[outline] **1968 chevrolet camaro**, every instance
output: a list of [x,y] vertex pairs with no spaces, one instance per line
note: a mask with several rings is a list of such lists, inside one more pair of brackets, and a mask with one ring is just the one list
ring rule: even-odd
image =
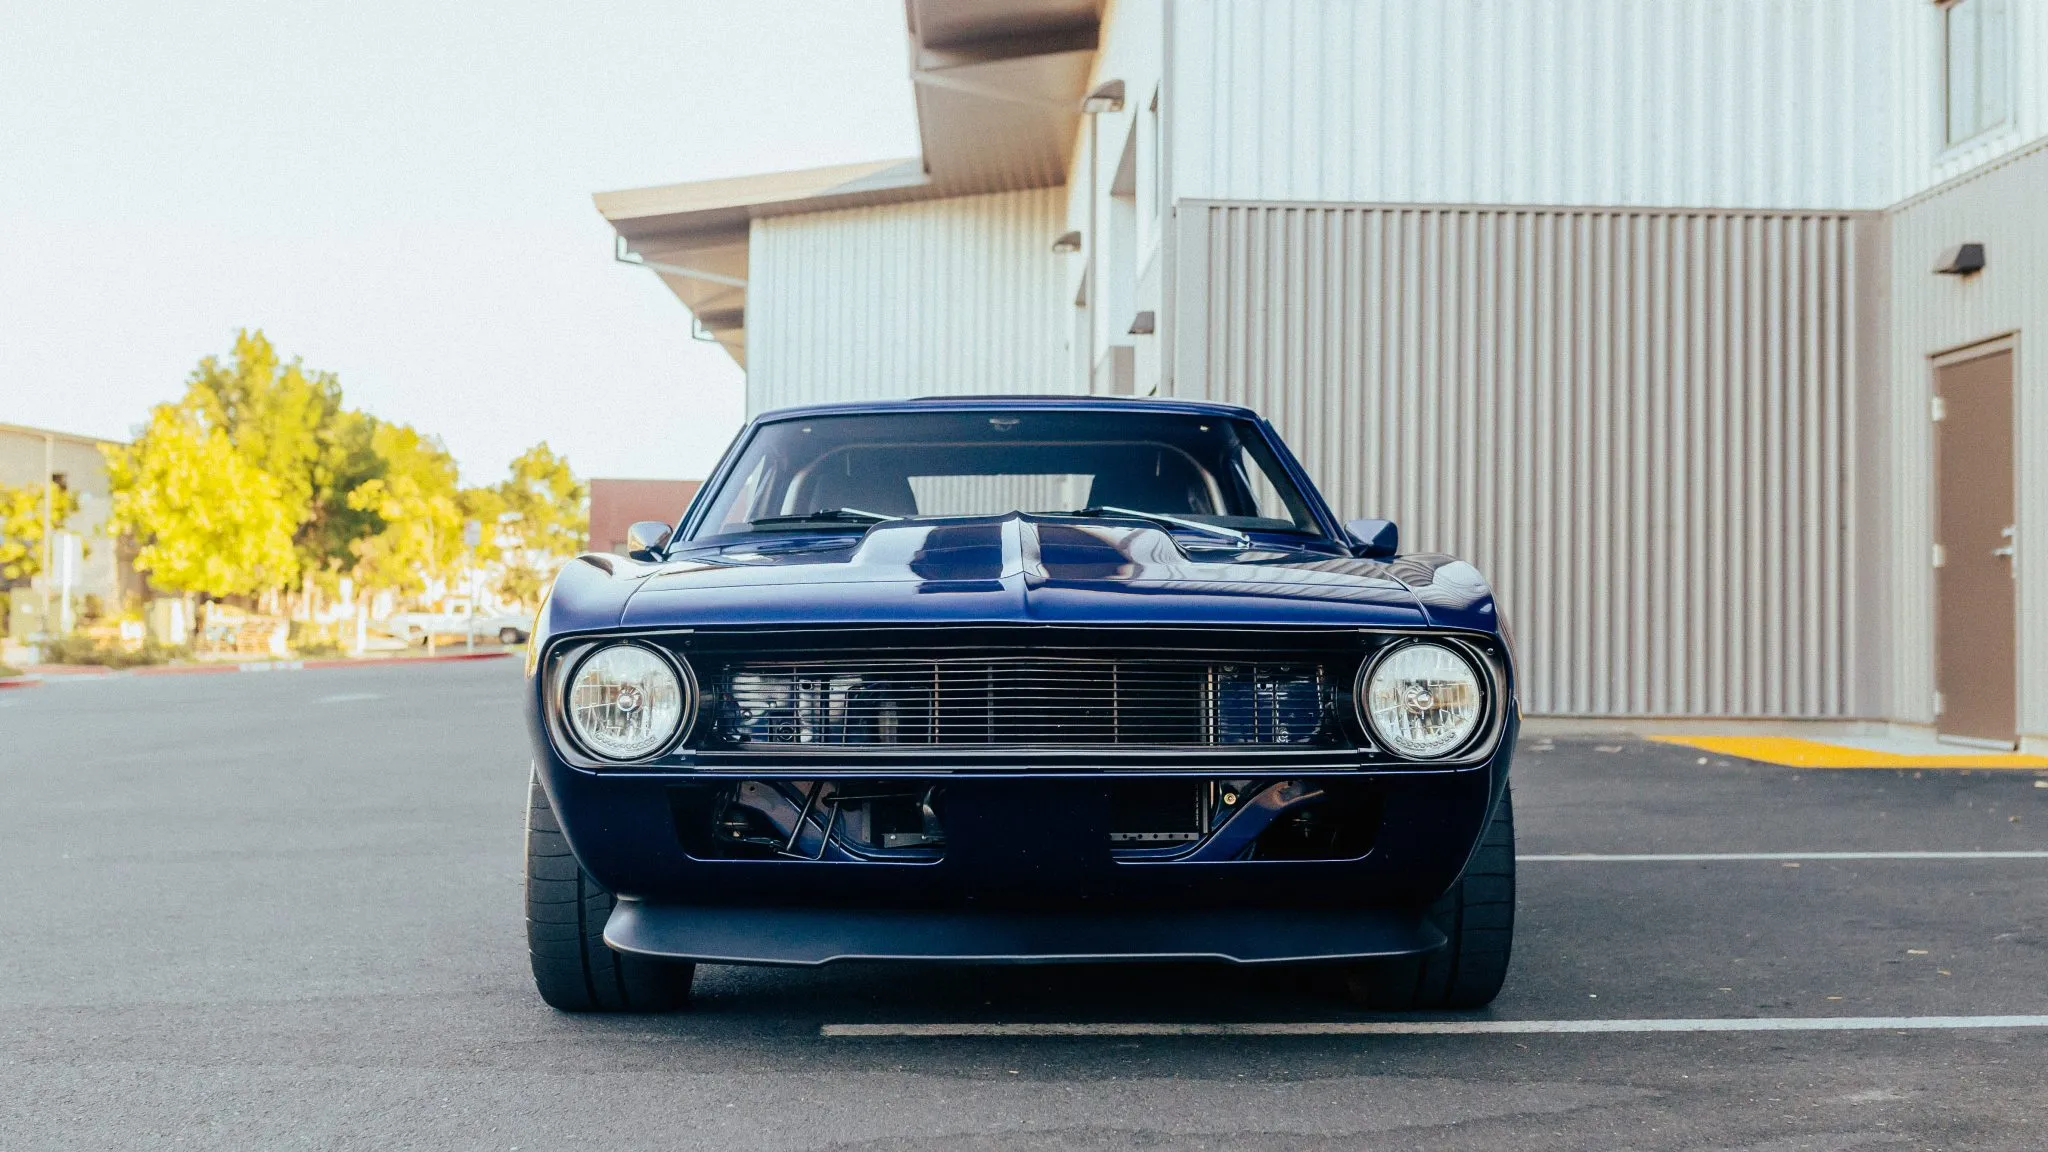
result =
[[1472,565],[1441,555],[1399,555],[1392,523],[1337,520],[1270,425],[1246,409],[1210,403],[1063,397],[987,397],[821,406],[768,413],[744,430],[678,525],[636,524],[627,555],[585,554],[560,572],[539,615],[526,666],[534,767],[527,838],[531,966],[543,999],[562,1010],[662,1010],[683,1003],[697,962],[814,965],[844,959],[1004,962],[1191,960],[1338,966],[1353,997],[1379,1009],[1479,1007],[1496,996],[1508,964],[1515,888],[1509,762],[1519,717],[1508,637],[1490,589]]

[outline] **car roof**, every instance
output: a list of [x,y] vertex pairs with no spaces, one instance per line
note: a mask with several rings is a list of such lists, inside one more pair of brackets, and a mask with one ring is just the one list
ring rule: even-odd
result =
[[932,396],[907,399],[833,402],[789,407],[760,413],[754,420],[761,423],[825,415],[906,413],[934,411],[1008,409],[1116,411],[1212,415],[1257,420],[1257,413],[1245,407],[1208,401],[1141,397],[1043,394],[991,394],[985,395]]

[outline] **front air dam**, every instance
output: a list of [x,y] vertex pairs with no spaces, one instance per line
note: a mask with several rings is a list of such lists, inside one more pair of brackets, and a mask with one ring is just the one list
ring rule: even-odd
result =
[[815,966],[842,960],[915,960],[992,963],[1215,961],[1245,964],[1345,961],[1428,952],[1444,945],[1444,934],[1409,913],[1352,909],[1235,909],[1195,912],[1090,914],[936,910],[651,905],[622,897],[605,925],[604,941],[616,950],[658,957],[714,963]]

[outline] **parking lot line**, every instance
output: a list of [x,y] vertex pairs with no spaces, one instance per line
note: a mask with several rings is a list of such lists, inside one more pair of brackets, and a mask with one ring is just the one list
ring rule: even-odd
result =
[[1721,853],[1611,854],[1582,853],[1517,855],[1517,862],[1601,862],[1624,863],[1782,861],[1883,860],[2048,859],[2048,850],[1994,850],[1990,851],[1842,851]]
[[1975,1015],[1956,1016],[1527,1020],[1456,1020],[1200,1023],[976,1023],[824,1024],[819,1033],[826,1038],[1196,1037],[1201,1036],[1260,1037],[1325,1036],[1634,1033],[1791,1032],[2048,1029],[2048,1015]]

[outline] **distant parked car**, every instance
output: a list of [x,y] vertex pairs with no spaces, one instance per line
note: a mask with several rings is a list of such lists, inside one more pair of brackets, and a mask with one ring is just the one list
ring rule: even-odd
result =
[[467,624],[467,614],[422,612],[397,613],[376,624],[380,630],[410,645],[425,645],[431,637],[453,636],[460,639]]
[[416,613],[398,613],[378,625],[382,630],[410,645],[426,646],[430,637],[446,642],[459,643],[472,636],[480,640],[493,639],[505,645],[523,643],[531,633],[532,617],[521,613],[478,614],[473,620],[466,612]]
[[989,397],[811,407],[761,415],[745,430],[681,525],[634,524],[626,555],[586,554],[563,568],[536,623],[526,698],[534,744],[526,866],[531,964],[541,997],[562,1010],[664,1010],[684,1002],[696,962],[808,965],[855,959],[950,961],[1199,960],[1336,965],[1367,1008],[1473,1009],[1494,999],[1508,968],[1516,866],[1508,777],[1518,718],[1510,645],[1489,586],[1472,564],[1439,554],[1398,554],[1391,522],[1337,519],[1268,423],[1244,408],[1184,401]]
[[494,637],[502,644],[511,645],[525,642],[530,636],[533,620],[531,614],[513,613],[501,613],[477,618],[473,632],[479,638]]

